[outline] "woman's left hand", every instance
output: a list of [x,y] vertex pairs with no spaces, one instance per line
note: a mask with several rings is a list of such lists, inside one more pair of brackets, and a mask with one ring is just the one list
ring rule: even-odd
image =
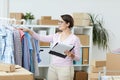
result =
[[74,57],[74,54],[71,52],[67,50],[64,52],[69,58],[70,56],[73,60]]

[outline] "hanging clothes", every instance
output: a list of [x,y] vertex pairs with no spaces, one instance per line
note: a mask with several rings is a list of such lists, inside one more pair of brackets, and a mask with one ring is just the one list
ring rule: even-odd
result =
[[22,45],[19,31],[18,30],[14,30],[13,33],[13,38],[14,42],[13,40],[14,44],[14,52],[15,64],[22,66]]
[[39,76],[39,72],[38,63],[42,62],[41,61],[39,53],[40,48],[39,47],[39,41],[35,39],[32,39],[33,49],[33,58],[34,62],[35,72],[34,71],[35,76]]
[[14,64],[14,51],[13,53],[14,49],[13,38],[13,32],[9,30],[4,27],[0,27],[0,31],[1,37],[0,35],[1,39],[0,37],[1,40],[0,40],[2,43],[1,44],[2,46],[0,47],[2,47],[0,55],[0,62],[8,63],[13,64]]
[[22,61],[23,65],[22,66],[28,70],[34,73],[35,73],[36,77],[37,76],[39,75],[38,62],[39,64],[41,60],[39,54],[39,45],[38,40],[33,39],[30,35],[30,34],[26,32],[25,31],[24,36],[22,40],[22,47],[23,55],[22,53],[23,56],[23,60],[22,58],[23,62]]
[[41,60],[41,58],[40,60],[39,49],[39,45],[38,40],[35,40],[34,37],[33,39],[29,33],[21,31],[22,30],[15,29],[11,26],[0,26],[0,62],[8,63],[12,64],[16,64],[19,65],[32,72],[36,75],[34,76],[39,76],[38,62],[39,64]]

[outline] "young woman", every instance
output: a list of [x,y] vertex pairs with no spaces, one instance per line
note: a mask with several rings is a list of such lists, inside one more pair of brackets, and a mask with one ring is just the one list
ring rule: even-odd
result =
[[73,50],[71,51],[67,51],[67,49],[64,53],[68,56],[66,58],[62,58],[54,55],[52,55],[51,61],[48,71],[48,80],[73,80],[74,76],[74,71],[73,60],[79,61],[77,60],[79,60],[81,56],[80,55],[80,48],[81,46],[79,38],[74,35],[71,31],[71,30],[74,25],[74,21],[72,17],[73,16],[71,16],[67,14],[63,14],[65,15],[61,15],[61,19],[58,24],[59,24],[59,30],[63,31],[62,32],[53,34],[51,35],[44,36],[40,36],[36,33],[35,32],[30,30],[31,29],[21,29],[24,31],[28,32],[30,34],[36,39],[40,41],[49,42],[53,43],[51,44],[61,43],[69,45],[71,45],[75,46]]

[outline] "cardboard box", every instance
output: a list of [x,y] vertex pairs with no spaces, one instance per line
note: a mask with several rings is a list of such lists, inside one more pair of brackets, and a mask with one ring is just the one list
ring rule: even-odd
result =
[[50,43],[48,42],[40,42],[40,44],[39,42],[40,46],[50,46]]
[[4,63],[0,63],[0,71],[10,72],[14,72],[15,70],[15,65],[11,64]]
[[9,72],[11,73],[4,72],[0,72],[0,80],[34,80],[33,74],[27,70],[21,67],[19,68],[17,68],[15,72]]
[[74,18],[74,25],[78,27],[83,26],[89,26],[90,24],[90,20],[88,19],[84,19]]
[[109,76],[118,76],[119,75],[120,77],[120,71],[114,71],[110,72],[106,72],[106,75]]
[[16,17],[15,13],[10,13],[10,18],[16,18]]
[[16,18],[14,19],[19,20],[23,19],[24,14],[22,13],[11,12],[10,14],[10,18]]
[[99,67],[91,66],[92,67],[92,71],[93,73],[97,73],[103,71],[103,67]]
[[24,19],[23,18],[24,14],[22,13],[18,13],[14,14],[16,15],[15,19],[18,20]]
[[88,73],[84,71],[75,70],[74,73],[75,73],[74,76],[74,80],[88,80]]
[[82,50],[82,64],[89,64],[89,48],[87,47],[83,47]]
[[100,75],[103,76],[104,74],[103,73],[99,75],[98,73],[89,73],[88,76],[89,79],[87,80],[99,80]]
[[96,67],[105,67],[106,65],[106,60],[92,60],[92,65]]
[[83,46],[88,46],[89,44],[89,35],[77,35],[75,36],[79,37],[80,41]]
[[73,13],[73,18],[85,19],[89,19],[90,21],[90,15],[89,17],[88,13],[84,13],[76,12],[77,13]]
[[58,20],[38,20],[37,23],[39,25],[58,25]]
[[41,16],[41,20],[51,20],[51,16]]
[[108,52],[107,56],[106,60],[107,59],[106,64],[106,68],[109,72],[109,70],[115,72],[115,71],[119,71],[120,73],[120,54],[117,54],[109,53]]

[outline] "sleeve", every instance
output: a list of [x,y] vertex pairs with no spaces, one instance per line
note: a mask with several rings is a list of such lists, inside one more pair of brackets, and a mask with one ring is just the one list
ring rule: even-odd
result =
[[80,41],[79,38],[76,38],[75,42],[74,53],[75,55],[74,60],[79,61],[82,56],[80,56],[81,52],[80,54],[81,50],[80,52],[82,46]]
[[37,40],[45,42],[53,42],[53,36],[55,35],[48,35],[44,36],[40,35],[35,32],[33,32],[32,37],[36,39]]

